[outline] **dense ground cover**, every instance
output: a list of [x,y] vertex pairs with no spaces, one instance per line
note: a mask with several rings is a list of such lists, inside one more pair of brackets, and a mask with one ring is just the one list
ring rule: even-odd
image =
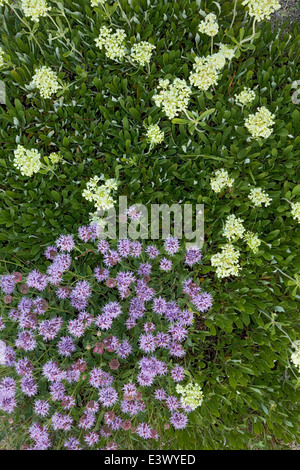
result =
[[[165,441],[159,445],[175,449],[217,449],[273,448],[299,439],[299,371],[291,362],[292,342],[299,339],[299,226],[298,219],[293,217],[291,204],[300,201],[299,167],[299,104],[292,97],[296,90],[293,84],[298,78],[300,30],[272,30],[268,19],[261,22],[252,40],[241,42],[252,35],[252,18],[243,2],[237,2],[237,15],[232,25],[234,2],[151,1],[135,0],[119,4],[110,2],[92,8],[89,0],[52,2],[49,15],[35,22],[23,15],[16,2],[2,7],[1,47],[4,52],[1,76],[6,86],[6,102],[1,106],[0,203],[1,274],[20,270],[24,276],[35,268],[43,271],[45,265],[44,250],[62,234],[75,234],[82,224],[87,225],[95,206],[82,195],[90,178],[103,175],[118,180],[117,195],[127,195],[130,203],[203,203],[205,208],[205,238],[202,261],[193,268],[193,280],[213,294],[213,305],[207,312],[199,313],[190,333],[184,367],[203,390],[203,402],[189,417],[189,426],[180,431],[165,430]],[[154,101],[160,79],[185,79],[188,85],[196,56],[208,56],[211,52],[211,38],[198,30],[200,21],[211,11],[217,15],[220,28],[214,39],[213,52],[218,52],[220,42],[235,49],[235,56],[223,66],[216,84],[203,91],[193,85],[186,112],[170,118]],[[242,219],[245,229],[258,234],[261,243],[256,253],[237,236],[233,240],[234,247],[240,250],[240,270],[237,276],[218,277],[210,260],[227,242],[223,231],[227,217],[232,214]],[[149,65],[141,66],[131,60],[112,60],[95,42],[103,25],[125,30],[127,50],[134,42],[147,41],[155,45]],[[36,149],[50,168],[27,177],[14,164],[14,152],[19,144],[28,149]],[[276,117],[268,138],[251,137],[244,120],[264,105]],[[46,65],[57,74],[60,87],[51,98],[43,98],[32,82],[36,69]],[[217,193],[212,189],[211,180],[219,169],[225,169],[234,182]],[[15,423],[29,422],[33,415],[32,401],[23,396],[17,415],[13,417]],[[262,188],[271,199],[270,204],[257,207],[249,197],[252,188]],[[152,146],[147,138],[147,127],[156,123],[164,133],[163,142]],[[249,106],[241,106],[235,97],[246,87],[255,91],[255,98]],[[15,446],[26,443],[26,425],[24,431],[17,436]],[[92,275],[85,270],[88,254],[80,258],[82,275]],[[59,152],[61,160],[52,166],[48,155]],[[1,315],[6,319],[10,306],[2,302]],[[10,344],[10,330],[4,329],[0,336]],[[158,445],[136,439],[135,447]]]

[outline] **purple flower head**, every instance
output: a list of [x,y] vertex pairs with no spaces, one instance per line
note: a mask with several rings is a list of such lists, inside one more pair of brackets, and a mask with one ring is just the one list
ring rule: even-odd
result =
[[183,380],[184,378],[184,368],[181,366],[175,366],[171,371],[171,373],[172,377],[175,382],[179,382]]
[[76,438],[71,436],[69,439],[64,442],[64,447],[68,450],[81,450],[80,443],[80,441]]
[[46,287],[48,283],[48,280],[46,275],[45,274],[41,274],[38,270],[33,270],[32,272],[28,274],[27,279],[26,281],[28,286],[32,288],[36,288],[39,291],[43,291]]
[[49,320],[45,320],[39,323],[38,328],[40,333],[45,341],[53,340],[55,338],[62,327],[64,322],[62,318],[60,317],[53,317],[53,318]]
[[135,258],[137,258],[141,255],[143,247],[141,243],[137,241],[132,241],[131,244],[131,256]]
[[202,254],[199,247],[195,246],[192,247],[188,248],[187,248],[185,256],[185,263],[190,267],[197,263],[201,260],[202,256]]
[[139,266],[138,274],[141,276],[149,276],[151,273],[152,269],[152,265],[149,263],[141,263]]
[[75,351],[76,347],[73,340],[70,336],[64,336],[66,337],[61,337],[60,341],[58,343],[58,348],[59,354],[65,357],[70,357],[73,352]]
[[73,420],[70,416],[63,414],[57,412],[56,411],[52,417],[52,426],[54,430],[63,430],[67,431],[70,430],[73,422]]
[[98,433],[94,431],[91,431],[91,432],[85,435],[84,438],[85,441],[88,446],[91,447],[98,442],[100,438]]
[[33,363],[26,357],[23,358],[19,360],[15,363],[15,367],[16,371],[19,376],[31,376],[34,368]]
[[180,244],[178,240],[174,237],[170,236],[165,240],[164,245],[164,247],[168,254],[171,255],[172,255],[178,252],[180,248]]
[[48,402],[44,400],[35,400],[34,412],[38,415],[42,417],[44,417],[48,415],[49,413],[50,406]]
[[51,382],[59,382],[64,379],[66,378],[66,372],[60,369],[57,363],[53,361],[49,360],[51,361],[46,362],[43,367],[43,375]]
[[61,287],[56,290],[56,294],[59,299],[63,300],[69,297],[70,292],[68,288],[66,287]]
[[160,253],[158,248],[154,245],[148,245],[148,246],[145,251],[149,257],[151,259],[155,259],[159,254]]
[[188,420],[187,416],[184,414],[180,412],[174,412],[171,417],[170,420],[170,422],[175,429],[183,429],[187,426]]
[[123,359],[125,359],[129,356],[132,351],[132,347],[128,340],[124,340],[121,344],[119,344],[116,351],[118,356]]
[[156,344],[155,337],[151,334],[142,334],[140,337],[139,341],[139,345],[142,350],[147,353],[152,352],[154,352],[156,348]]
[[112,267],[116,265],[120,260],[120,256],[117,251],[113,250],[109,250],[104,256],[103,259],[105,266],[110,267]]
[[131,240],[127,239],[120,239],[118,242],[118,251],[119,255],[123,258],[126,258],[130,255],[131,251]]
[[165,257],[161,259],[160,264],[160,268],[162,271],[166,271],[167,272],[171,270],[172,268],[172,261],[167,259],[167,257],[166,259]]
[[109,278],[109,274],[110,274],[109,270],[105,268],[101,268],[100,266],[97,266],[94,271],[94,276],[97,281],[101,282],[106,280]]
[[166,399],[167,395],[166,391],[163,389],[158,389],[156,390],[154,395],[156,399],[160,401],[164,401]]
[[101,240],[98,242],[97,249],[101,254],[104,254],[108,252],[110,248],[109,242],[106,240]]
[[135,289],[137,293],[137,295],[140,300],[147,301],[151,300],[155,294],[155,290],[154,289],[149,287],[147,283],[143,280],[137,280],[136,286]]
[[35,442],[34,450],[47,450],[51,445],[50,441],[49,436],[45,427],[38,423],[33,423],[33,424],[29,429],[29,435]]
[[38,386],[36,381],[33,377],[29,376],[24,376],[21,381],[21,388],[23,392],[25,395],[30,397],[36,395],[38,390]]
[[141,218],[142,214],[142,213],[138,211],[134,205],[132,205],[127,209],[126,213],[131,220],[139,220]]
[[174,411],[178,409],[180,405],[179,400],[174,396],[169,395],[165,400],[166,405],[167,407],[170,411]]
[[57,255],[58,253],[58,251],[56,247],[52,246],[48,246],[45,251],[44,254],[44,255],[48,260],[53,261]]
[[151,427],[148,423],[140,423],[138,427],[137,426],[137,431],[136,431],[138,435],[144,439],[148,439],[152,438]]
[[91,230],[89,226],[83,226],[78,228],[78,238],[81,240],[85,243],[87,243],[91,237]]
[[33,310],[35,314],[40,315],[44,314],[47,310],[49,306],[48,302],[44,299],[40,297],[37,297],[33,302]]
[[167,301],[161,297],[158,297],[153,300],[153,311],[156,313],[161,315],[162,314],[166,312],[167,308]]
[[169,346],[169,351],[170,355],[176,357],[180,358],[184,356],[185,354],[185,352],[182,346],[183,345],[178,344],[176,341],[172,341]]
[[2,292],[6,293],[7,294],[11,294],[14,290],[15,286],[15,282],[14,277],[13,275],[4,275],[6,276],[2,276],[1,279],[0,284]]
[[118,394],[114,388],[110,386],[100,389],[99,394],[99,400],[103,407],[109,407],[115,404],[118,400]]
[[23,349],[26,351],[31,351],[35,349],[36,347],[36,342],[33,335],[30,331],[23,331],[21,332],[20,332],[16,340],[15,344],[18,349]]
[[75,243],[74,239],[72,235],[62,235],[57,239],[56,244],[56,246],[61,249],[59,250],[70,252],[74,249],[75,245]]

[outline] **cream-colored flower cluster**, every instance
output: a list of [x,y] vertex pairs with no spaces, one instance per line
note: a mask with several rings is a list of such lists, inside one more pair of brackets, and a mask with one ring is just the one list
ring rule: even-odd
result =
[[238,94],[235,94],[235,97],[237,101],[241,104],[245,106],[247,106],[251,104],[255,98],[256,95],[254,91],[249,88],[244,88],[244,90]]
[[195,383],[190,383],[185,386],[177,384],[176,389],[177,393],[181,395],[181,396],[180,400],[183,406],[191,408],[191,410],[194,410],[202,404],[203,400],[203,393],[201,388],[199,384]]
[[216,273],[217,277],[222,278],[227,277],[231,275],[233,276],[237,276],[241,268],[239,264],[239,250],[236,250],[232,244],[226,244],[221,248],[221,252],[216,254],[211,257],[211,265],[216,268]]
[[191,94],[192,93],[191,88],[187,85],[186,81],[178,78],[175,78],[172,85],[168,79],[164,80],[160,79],[158,87],[160,90],[159,94],[154,95],[153,99],[156,105],[160,107],[161,106],[166,114],[170,119],[174,118],[179,112],[184,110],[187,108]]
[[213,178],[211,178],[210,184],[213,191],[217,193],[219,193],[226,187],[232,187],[234,182],[234,179],[229,177],[229,175],[227,171],[223,169],[219,169],[221,170],[216,170],[216,171]]
[[217,58],[221,60],[218,62],[220,67],[216,67],[216,58],[212,59],[212,56],[202,57],[196,57],[195,62],[193,66],[193,70],[190,74],[189,79],[192,85],[198,88],[202,91],[207,91],[211,86],[216,85],[219,78],[219,73],[220,69],[224,66],[225,62],[224,56],[221,55]]
[[198,28],[199,32],[206,34],[210,36],[214,36],[218,33],[219,29],[219,26],[217,21],[217,17],[214,13],[210,13],[205,17],[203,21],[201,21]]
[[48,6],[46,0],[21,0],[21,7],[26,17],[30,17],[32,21],[38,22],[40,18],[46,16],[48,11],[52,8]]
[[249,248],[255,253],[259,252],[258,251],[258,247],[261,245],[261,241],[258,237],[258,235],[250,231],[249,231],[245,233],[244,238]]
[[115,179],[111,179],[107,180],[104,184],[98,185],[100,178],[96,176],[92,178],[87,182],[87,188],[83,192],[83,197],[89,201],[94,202],[95,206],[97,210],[107,210],[113,207],[115,203],[115,201],[111,195],[112,191],[117,189],[117,182]]
[[14,166],[20,170],[21,174],[27,176],[31,177],[35,173],[39,171],[42,165],[41,160],[41,156],[37,149],[25,149],[22,145],[18,145],[17,149],[13,152],[15,157],[13,162]]
[[138,63],[143,66],[149,63],[152,55],[152,51],[156,48],[154,45],[148,42],[144,41],[141,42],[133,45],[130,56],[133,61]]
[[52,164],[55,164],[59,162],[62,158],[59,151],[57,154],[56,152],[52,152],[49,156],[49,160],[50,159]]
[[112,29],[105,26],[101,27],[99,37],[95,39],[96,44],[100,49],[104,47],[105,55],[109,58],[113,60],[122,60],[126,53],[126,48],[125,43],[126,35],[124,29],[119,29],[113,34]]
[[294,349],[294,351],[291,355],[291,360],[295,366],[299,369],[299,373],[300,371],[300,341],[298,340],[299,341],[295,341],[292,345]]
[[267,138],[271,135],[273,130],[272,126],[274,125],[275,121],[275,115],[270,112],[265,106],[259,108],[257,112],[248,116],[245,121],[245,125],[248,130],[252,136],[256,138],[259,137]]
[[205,57],[195,57],[195,62],[193,66],[193,70],[189,77],[191,84],[198,88],[202,91],[207,91],[211,86],[216,85],[220,76],[220,72],[226,64],[226,59],[231,60],[234,55],[235,50],[223,44],[221,44],[218,52]]
[[163,141],[164,137],[164,132],[160,130],[159,126],[156,124],[154,125],[149,125],[148,129],[146,134],[149,141],[152,145],[160,144]]
[[231,60],[232,60],[235,54],[236,50],[236,48],[230,47],[222,43],[220,43],[219,46],[219,53],[223,55],[225,58],[226,59],[230,61]]
[[57,74],[53,71],[52,71],[50,67],[44,66],[35,71],[35,73],[32,79],[32,83],[39,89],[40,93],[43,98],[51,98],[51,96],[57,92],[60,87],[57,77]]
[[243,235],[245,231],[245,229],[243,225],[243,220],[239,218],[238,218],[233,214],[232,214],[227,217],[225,225],[223,229],[223,235],[230,241],[237,239],[243,238]]
[[4,51],[0,46],[0,69],[4,64]]
[[297,203],[291,203],[291,213],[294,219],[298,221],[300,224],[300,202],[295,202]]
[[266,207],[269,206],[272,200],[269,196],[263,189],[259,187],[259,188],[252,188],[248,196],[251,201],[256,207],[261,207],[263,203]]
[[242,4],[245,6],[248,6],[249,10],[249,15],[254,17],[257,21],[261,21],[265,19],[270,19],[271,14],[275,11],[280,10],[281,6],[278,0],[244,0]]

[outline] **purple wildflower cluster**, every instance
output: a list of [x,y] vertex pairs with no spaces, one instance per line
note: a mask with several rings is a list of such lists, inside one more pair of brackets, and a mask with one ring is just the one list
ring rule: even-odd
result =
[[[72,235],[63,235],[44,252],[47,262],[44,274],[35,269],[27,275],[26,284],[16,285],[23,280],[19,272],[0,277],[0,286],[4,296],[12,295],[13,308],[7,307],[8,314],[0,318],[0,332],[5,345],[5,365],[9,374],[0,380],[0,409],[12,415],[18,407],[18,398],[27,397],[32,407],[33,422],[28,431],[31,442],[24,447],[31,449],[56,449],[56,442],[50,439],[54,431],[64,433],[63,448],[71,450],[89,448],[114,450],[118,448],[118,439],[124,445],[124,434],[133,432],[143,440],[159,440],[161,433],[171,424],[174,429],[182,429],[187,426],[189,409],[183,406],[176,391],[176,384],[185,379],[184,359],[186,352],[185,344],[194,319],[193,306],[195,311],[204,313],[212,306],[212,297],[190,278],[189,267],[201,260],[202,255],[197,247],[182,251],[179,241],[171,236],[166,239],[162,249],[150,244],[146,247],[140,242],[127,239],[114,242],[99,239],[100,232],[95,224],[78,228],[79,243],[74,257],[75,240]],[[174,275],[168,273],[172,268],[175,255],[177,269],[179,257],[187,277],[183,284],[174,286]],[[83,244],[95,242],[95,249],[86,250]],[[138,217],[132,208],[131,217]],[[152,406],[156,410],[154,414],[150,412]],[[104,410],[104,419],[99,418]]]

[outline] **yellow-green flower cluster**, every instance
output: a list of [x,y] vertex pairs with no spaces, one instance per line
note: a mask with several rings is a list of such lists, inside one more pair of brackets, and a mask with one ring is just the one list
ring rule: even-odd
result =
[[300,341],[298,340],[293,343],[294,352],[291,355],[291,360],[295,366],[299,369],[299,373],[300,371]]
[[199,32],[206,34],[210,36],[214,36],[218,33],[219,29],[219,26],[217,20],[217,16],[213,13],[211,13],[206,16],[204,20],[200,22],[198,29],[199,29]]
[[300,224],[300,202],[295,202],[297,203],[291,203],[291,213],[294,219],[298,221]]
[[263,203],[266,207],[270,205],[270,202],[273,200],[269,196],[263,189],[259,187],[260,188],[255,188],[251,190],[249,196],[248,196],[251,201],[256,207],[261,207]]
[[46,0],[21,0],[21,7],[26,17],[30,17],[32,21],[38,22],[40,18],[41,17],[46,16],[48,11],[52,8],[48,6]]
[[257,21],[261,21],[265,19],[270,19],[271,14],[275,11],[280,10],[281,6],[278,0],[244,0],[242,4],[249,7],[249,15],[254,17]]
[[227,59],[231,60],[235,52],[234,49],[232,49],[223,44],[221,44],[218,52],[205,57],[200,57],[196,56],[192,71],[189,77],[191,84],[198,88],[202,91],[207,91],[211,86],[216,85],[218,80],[220,77],[220,72],[225,65]]
[[160,79],[158,88],[161,89],[159,94],[156,94],[153,98],[156,105],[162,107],[167,116],[171,119],[175,117],[179,112],[185,110],[188,105],[191,93],[191,89],[186,83],[186,81],[178,78],[175,78],[172,85],[168,79],[164,80]]
[[256,113],[248,116],[245,121],[245,125],[248,130],[252,136],[256,138],[259,137],[267,138],[271,135],[273,130],[272,126],[274,125],[275,119],[275,115],[271,113],[268,109],[264,107],[260,107]]
[[258,235],[250,231],[249,231],[245,233],[244,238],[249,248],[255,253],[259,252],[258,251],[258,247],[261,245],[261,241],[258,237]]
[[235,97],[238,102],[243,105],[246,106],[251,104],[255,98],[255,92],[249,88],[244,88],[244,90],[237,95],[236,93],[235,96]]
[[131,56],[130,56],[133,61],[138,63],[143,66],[148,63],[149,63],[152,55],[152,51],[156,48],[155,47],[154,45],[148,42],[144,41],[141,42],[137,44],[134,44],[131,50]]
[[120,60],[124,58],[126,51],[125,43],[126,35],[124,29],[119,29],[113,34],[112,29],[105,26],[101,27],[99,37],[95,39],[96,45],[100,48],[104,48],[105,52],[105,55],[109,58],[113,60]]
[[97,175],[89,180],[87,184],[87,188],[83,192],[83,197],[89,201],[94,202],[95,206],[97,210],[107,210],[113,207],[115,203],[115,201],[111,195],[112,191],[117,189],[117,182],[115,179],[111,179],[107,180],[103,185],[97,185],[100,179]]
[[51,98],[51,96],[57,92],[60,87],[57,78],[57,74],[53,71],[52,71],[50,67],[44,66],[35,71],[35,74],[32,79],[33,84],[39,89],[40,93],[43,98]]
[[230,241],[237,239],[243,238],[243,235],[245,231],[245,229],[243,225],[243,220],[239,218],[238,218],[233,214],[232,214],[227,217],[225,225],[223,229],[223,233],[226,238]]
[[184,407],[188,407],[192,410],[194,410],[202,404],[203,400],[203,393],[201,388],[198,384],[194,383],[190,383],[185,386],[177,384],[176,389],[177,393],[181,395],[180,401]]
[[52,152],[49,156],[50,161],[51,159],[52,164],[54,164],[58,163],[61,159],[61,156],[59,151],[58,153]]
[[15,157],[13,162],[14,166],[20,170],[21,174],[27,176],[31,176],[39,171],[42,165],[40,160],[41,156],[37,149],[25,149],[22,145],[18,145],[17,149],[14,152]]
[[239,251],[235,249],[232,244],[226,244],[221,248],[221,252],[216,254],[211,257],[211,265],[216,268],[216,273],[217,277],[222,278],[227,277],[231,275],[233,276],[237,276],[241,268],[239,264]]
[[164,138],[164,132],[160,130],[159,126],[156,123],[155,125],[151,125],[148,127],[147,134],[146,134],[149,141],[152,145],[158,144],[162,142]]
[[[191,84],[198,88],[202,91],[207,91],[212,85],[216,85],[219,78],[219,70],[223,67],[222,63],[225,62],[224,56],[219,57],[220,61],[218,64],[222,66],[220,68],[216,67],[216,59],[212,60],[212,55],[207,57],[195,57],[195,62],[193,66],[193,70],[189,77]],[[223,62],[221,61],[223,57]]]
[[226,59],[230,61],[234,57],[236,49],[228,46],[222,43],[220,43],[219,46],[219,53],[221,53],[225,58]]
[[221,169],[216,171],[213,178],[211,178],[210,184],[213,191],[217,193],[220,193],[223,188],[227,187],[232,187],[234,182],[234,179],[229,177],[229,175],[227,171],[223,169]]

